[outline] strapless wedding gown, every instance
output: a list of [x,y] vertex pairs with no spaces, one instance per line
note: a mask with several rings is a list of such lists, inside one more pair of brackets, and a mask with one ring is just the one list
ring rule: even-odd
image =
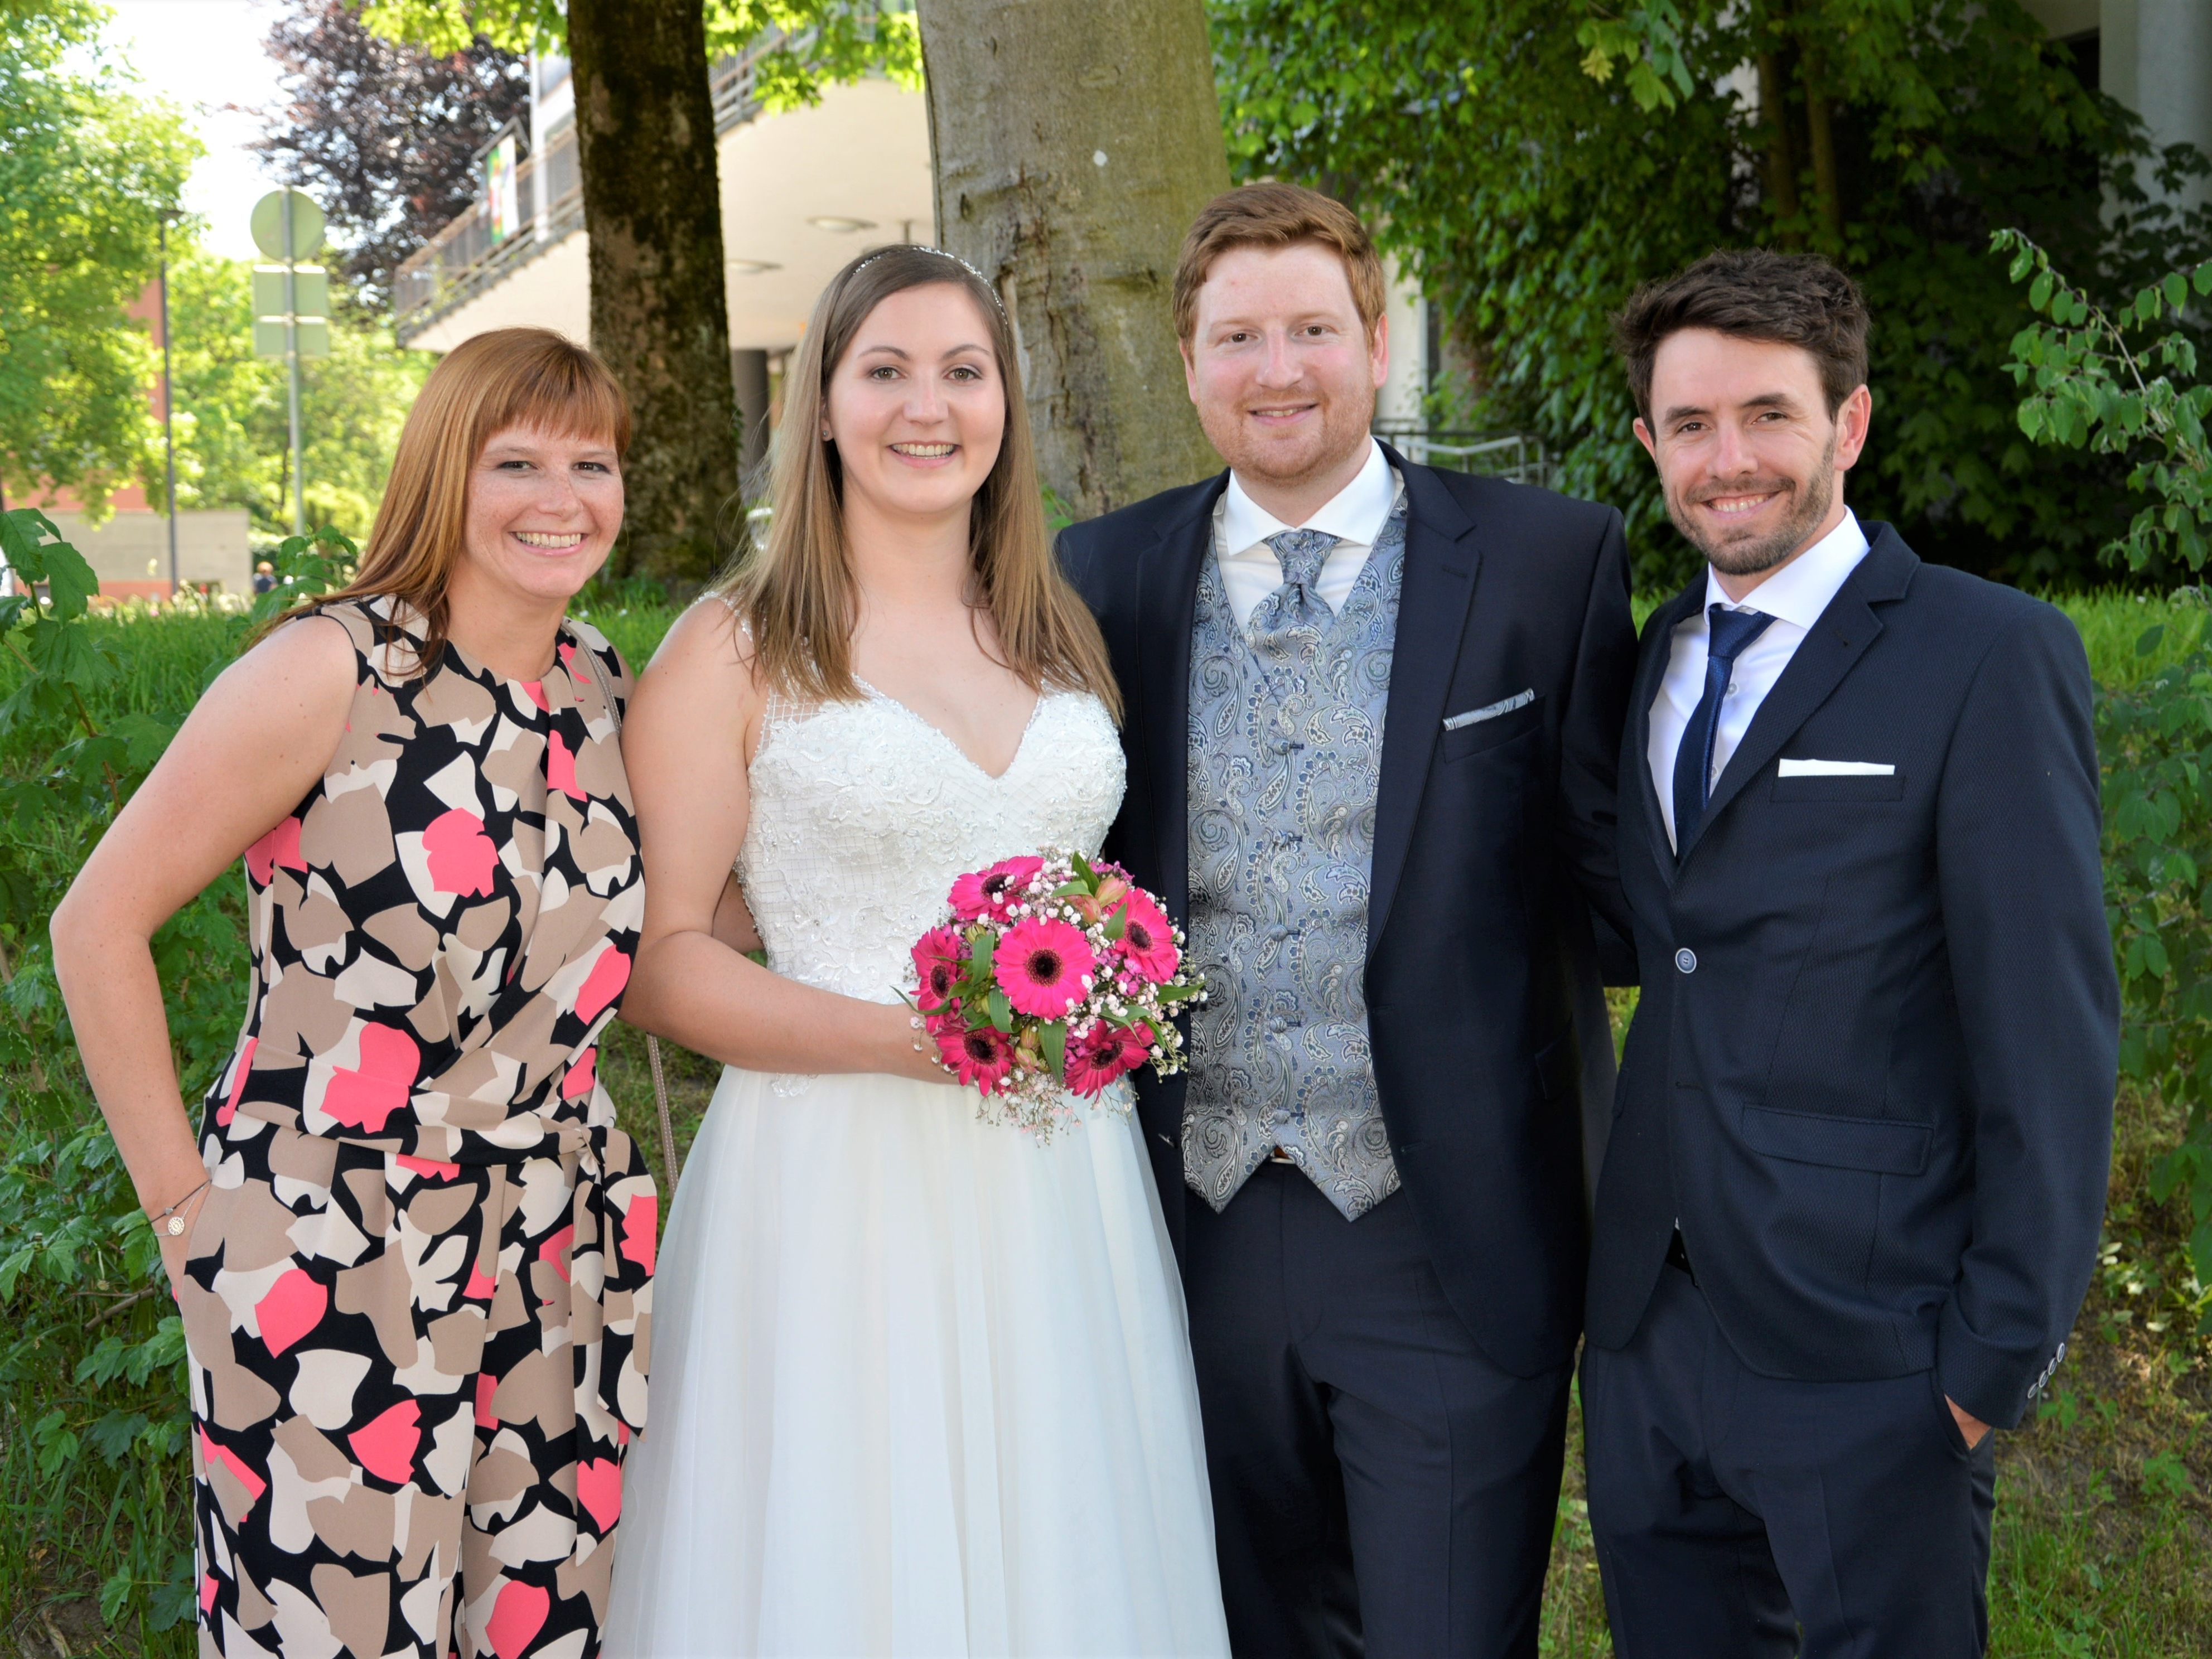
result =
[[[679,1182],[659,1261],[647,1429],[630,1454],[605,1648],[613,1656],[1224,1655],[1228,1652],[1184,1308],[1150,1171],[1126,1097],[1106,1101],[1048,1142],[979,1121],[972,1091],[877,1074],[780,1077],[726,1070]],[[1122,794],[1122,754],[1097,701],[1066,693],[1042,699],[1007,772],[993,779],[920,716],[873,692],[862,702],[774,711],[750,771],[750,818],[738,869],[774,971],[855,997],[889,1002],[912,977],[907,951],[938,915],[956,875],[1047,846],[1096,852]]]

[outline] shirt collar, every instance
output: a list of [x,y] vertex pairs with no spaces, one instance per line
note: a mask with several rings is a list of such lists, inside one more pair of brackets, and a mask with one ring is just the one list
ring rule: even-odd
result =
[[[1333,498],[1309,519],[1303,527],[1324,532],[1350,543],[1370,546],[1381,532],[1395,503],[1397,480],[1379,445],[1370,437],[1368,458],[1358,474]],[[1221,551],[1233,557],[1262,545],[1268,538],[1290,527],[1253,501],[1233,471],[1223,500]]]
[[1729,599],[1709,566],[1704,611],[1715,605],[1758,611],[1809,631],[1869,550],[1869,544],[1854,514],[1847,508],[1841,522],[1831,532],[1765,580],[1740,603]]

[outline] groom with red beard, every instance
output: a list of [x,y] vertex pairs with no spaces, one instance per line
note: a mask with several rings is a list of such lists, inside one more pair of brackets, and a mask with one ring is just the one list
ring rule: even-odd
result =
[[1613,871],[1615,762],[1634,650],[1620,516],[1532,488],[1417,465],[1369,434],[1389,353],[1381,262],[1355,215],[1313,191],[1274,183],[1235,190],[1208,204],[1186,239],[1174,289],[1189,393],[1228,471],[1066,531],[1061,556],[1100,622],[1125,698],[1128,792],[1106,851],[1166,902],[1211,990],[1193,1019],[1188,1074],[1139,1080],[1139,1115],[1187,1291],[1230,1630],[1237,1651],[1270,1659],[1533,1656],[1556,1506],[1586,1249],[1583,1092],[1607,1100],[1613,1055],[1592,954],[1589,908],[1626,927]]

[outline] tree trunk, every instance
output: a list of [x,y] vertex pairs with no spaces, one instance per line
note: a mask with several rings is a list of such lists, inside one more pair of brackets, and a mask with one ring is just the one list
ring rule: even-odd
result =
[[1806,99],[1808,142],[1820,225],[1832,252],[1840,246],[1842,225],[1840,185],[1833,136],[1832,106],[1819,77],[1818,65],[1807,62]]
[[592,343],[625,388],[632,403],[635,430],[625,470],[627,515],[618,568],[683,587],[706,580],[721,560],[716,516],[738,488],[738,436],[728,341],[715,136],[701,0],[568,0],[567,13],[590,270]]
[[940,238],[995,282],[1014,325],[1044,481],[1077,516],[1096,515],[1218,468],[1188,403],[1171,311],[1171,279],[1181,240],[1199,209],[1229,183],[1203,0],[920,0]]
[[1776,51],[1759,52],[1756,59],[1759,92],[1760,117],[1766,133],[1766,181],[1768,196],[1776,221],[1786,226],[1781,238],[1786,246],[1802,246],[1802,237],[1794,224],[1801,210],[1797,190],[1798,166],[1792,143],[1786,102],[1785,79]]

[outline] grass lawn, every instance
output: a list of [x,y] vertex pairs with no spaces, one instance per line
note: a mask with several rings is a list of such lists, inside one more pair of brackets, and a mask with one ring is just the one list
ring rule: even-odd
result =
[[[2180,1127],[2157,1100],[2124,1098],[2105,1253],[2067,1363],[2036,1421],[1999,1441],[1999,1498],[1991,1584],[1994,1654],[2199,1659],[2212,1654],[2211,1346],[2194,1333],[2203,1304],[2182,1255],[2187,1228],[2182,1200],[2150,1201],[2146,1170]],[[100,1616],[100,1589],[133,1528],[154,1529],[163,1551],[190,1547],[178,1479],[182,1460],[61,1462],[35,1426],[60,1405],[95,1416],[109,1396],[76,1373],[91,1343],[86,1322],[130,1292],[125,1285],[54,1289],[28,1273],[0,1301],[0,1656],[153,1653],[180,1658],[194,1650],[189,1629],[130,1620],[111,1630]],[[231,618],[179,617],[152,622],[125,614],[102,625],[119,669],[90,710],[102,722],[131,711],[176,719],[224,659],[239,628]],[[2179,654],[2212,612],[2196,603],[2104,595],[2069,601],[2101,682],[2119,684]],[[1612,1652],[1582,1500],[1578,1425],[1574,1426],[1547,1605],[1545,1652],[1591,1656]],[[0,1154],[29,1158],[94,1121],[71,1050],[57,1040],[0,1078]],[[661,1158],[642,1037],[618,1024],[605,1042],[600,1070],[629,1130],[658,1170]],[[27,1031],[53,1029],[50,974],[42,978],[36,939],[0,920],[0,1018]],[[665,1048],[678,1146],[689,1148],[720,1069],[685,1051]],[[616,607],[592,617],[640,665],[672,618],[665,609]],[[19,775],[40,757],[2,739],[0,772]],[[0,1265],[19,1243],[0,1176]],[[34,1328],[53,1333],[46,1347],[9,1345]],[[155,1306],[140,1305],[110,1328],[150,1322]],[[14,675],[0,662],[0,700],[14,689]],[[2146,655],[2136,647],[2152,628],[2165,630]],[[170,1370],[147,1382],[157,1401]]]

